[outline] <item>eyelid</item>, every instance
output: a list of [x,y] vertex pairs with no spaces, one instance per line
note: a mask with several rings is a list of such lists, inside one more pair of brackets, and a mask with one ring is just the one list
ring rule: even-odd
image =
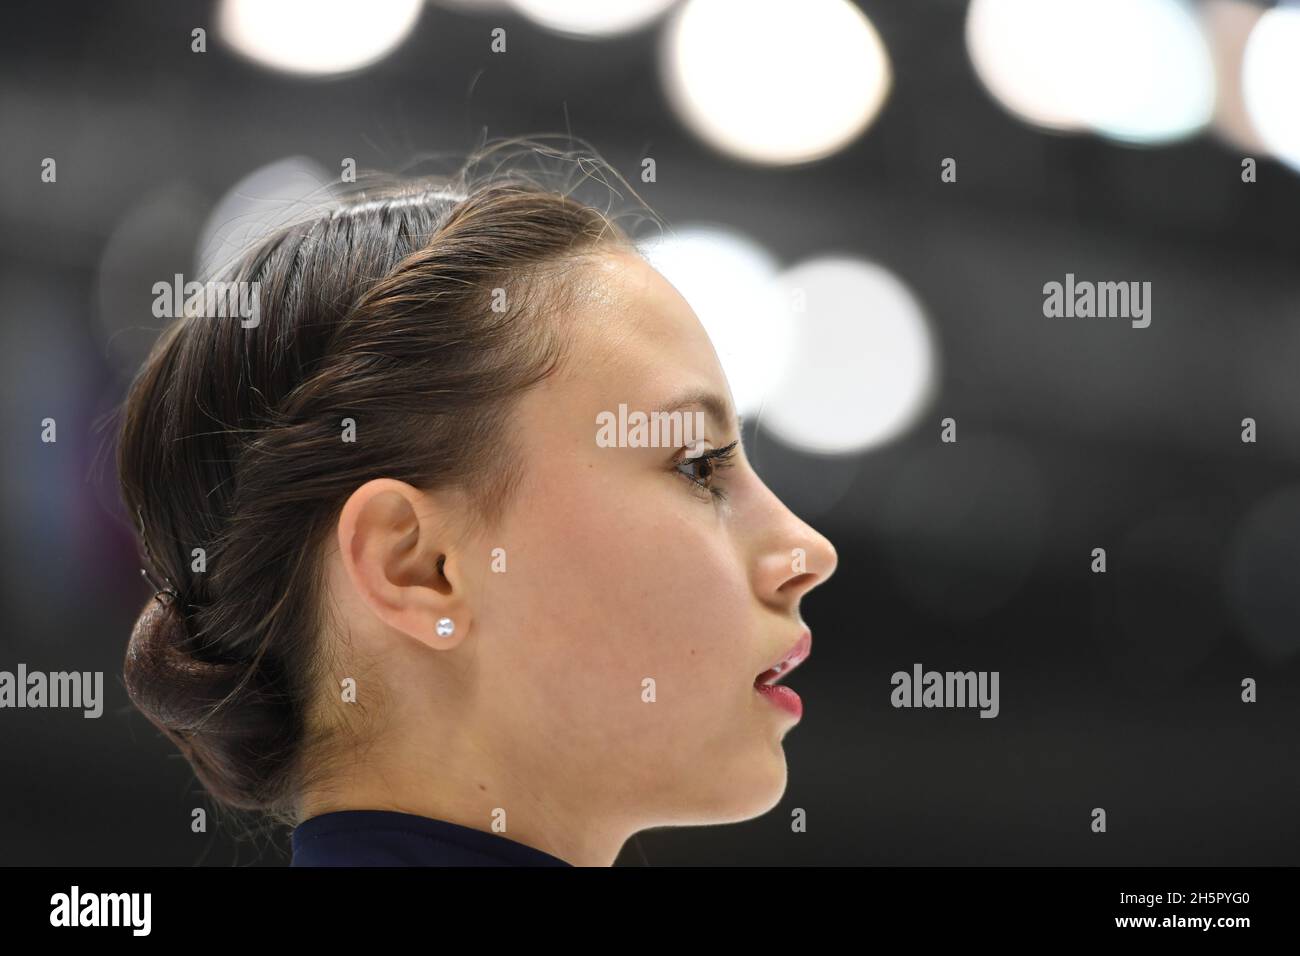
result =
[[678,463],[705,458],[729,457],[741,444],[739,438],[721,447],[709,447],[707,440],[700,439],[695,442],[682,447],[675,456]]
[[[740,444],[738,439],[720,448],[704,448],[705,442],[697,442],[683,448],[673,459],[673,471],[679,474],[697,488],[702,489],[715,501],[724,501],[727,496],[723,487],[715,485],[716,472],[733,467],[735,453]],[[681,470],[685,467],[691,467],[698,462],[711,462],[715,474],[707,482],[693,477]],[[685,452],[698,450],[697,454],[686,456]]]
[[709,450],[706,439],[699,439],[694,442],[681,448],[681,461],[691,460],[701,457],[708,453]]

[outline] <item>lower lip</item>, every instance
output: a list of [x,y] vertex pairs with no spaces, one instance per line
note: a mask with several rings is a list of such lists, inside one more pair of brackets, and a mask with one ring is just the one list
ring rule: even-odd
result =
[[797,718],[801,717],[803,709],[801,698],[790,688],[780,684],[771,685],[757,684],[754,688],[759,694],[776,706],[788,712]]

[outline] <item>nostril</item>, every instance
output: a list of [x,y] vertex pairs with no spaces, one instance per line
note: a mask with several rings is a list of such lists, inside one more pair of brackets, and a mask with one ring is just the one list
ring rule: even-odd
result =
[[795,576],[783,583],[777,590],[782,593],[795,592],[800,592],[812,586],[817,580],[818,576],[810,572]]

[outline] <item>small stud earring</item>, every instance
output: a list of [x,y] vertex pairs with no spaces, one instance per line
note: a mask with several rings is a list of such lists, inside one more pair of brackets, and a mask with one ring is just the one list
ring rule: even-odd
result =
[[445,617],[438,620],[436,626],[436,633],[441,637],[446,637],[450,636],[454,633],[455,627],[453,620]]

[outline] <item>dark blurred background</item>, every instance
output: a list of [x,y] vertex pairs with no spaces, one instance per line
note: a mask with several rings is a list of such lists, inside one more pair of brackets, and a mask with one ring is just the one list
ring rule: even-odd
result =
[[[339,178],[342,161],[398,172],[423,155],[464,153],[486,138],[546,132],[575,135],[598,149],[672,228],[652,249],[714,334],[748,419],[746,441],[761,476],[839,548],[840,571],[804,603],[816,652],[792,679],[806,714],[786,738],[791,783],[779,808],[743,825],[647,832],[625,849],[621,864],[1299,864],[1300,554],[1300,9],[1271,3],[1042,0],[833,0],[564,3],[384,2],[312,3],[9,1],[0,12],[0,387],[5,429],[1,669],[104,671],[106,707],[98,720],[74,710],[0,710],[0,864],[284,864],[285,838],[253,838],[218,816],[204,835],[190,832],[191,809],[210,805],[183,760],[128,703],[119,674],[129,628],[149,592],[116,493],[107,416],[158,331],[152,284],[185,273]],[[889,675],[919,662],[930,670],[999,670],[1002,711],[893,709]],[[1152,283],[1150,327],[1121,318],[1046,318],[1043,285],[1077,279]],[[958,443],[940,443],[941,419],[956,420]],[[1092,808],[1107,809],[1107,833],[1090,832]],[[44,418],[57,419],[58,442],[40,441]],[[1258,681],[1258,703],[1241,702],[1245,677]],[[1240,440],[1245,417],[1258,422],[1258,442]],[[795,808],[807,811],[807,833],[790,832]],[[1090,571],[1097,547],[1107,549],[1107,573]],[[56,159],[56,181],[42,182],[43,159]]]

